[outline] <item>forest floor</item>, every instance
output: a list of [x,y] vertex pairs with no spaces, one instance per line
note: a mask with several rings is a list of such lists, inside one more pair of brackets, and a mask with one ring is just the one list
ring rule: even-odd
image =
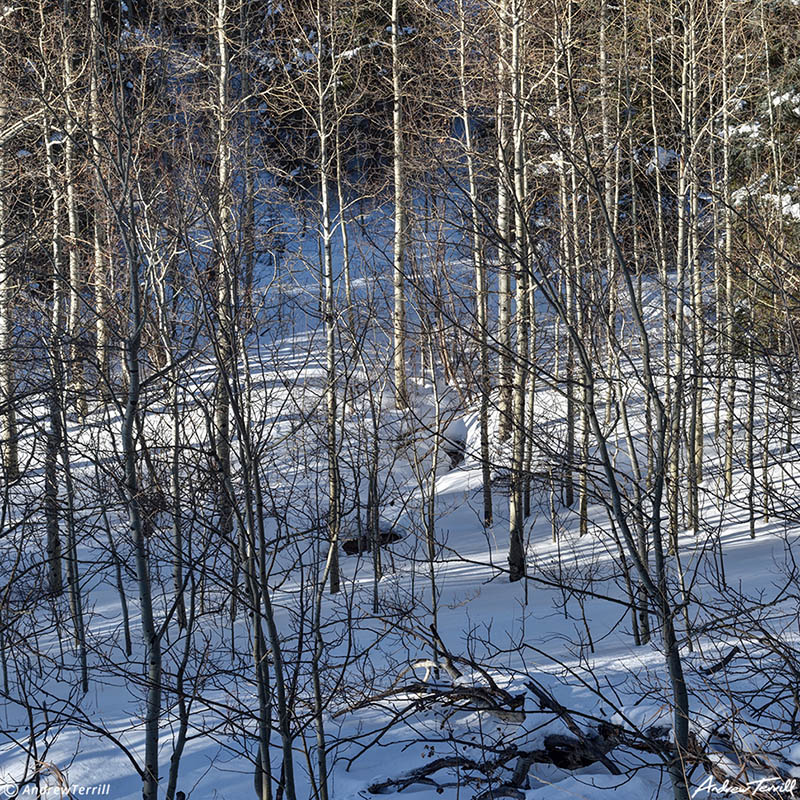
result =
[[[628,727],[670,726],[669,689],[658,634],[651,643],[635,647],[616,534],[603,504],[589,504],[589,533],[579,537],[576,513],[556,502],[555,538],[547,483],[534,482],[532,514],[528,521],[528,579],[510,585],[507,576],[507,495],[501,483],[494,489],[495,524],[486,530],[481,523],[481,470],[475,460],[477,415],[461,408],[451,423],[467,432],[467,459],[451,470],[445,457],[435,481],[435,547],[436,625],[442,644],[461,667],[456,686],[487,686],[488,676],[512,696],[524,695],[523,714],[498,714],[436,702],[415,708],[413,691],[386,694],[390,689],[422,680],[427,669],[411,665],[431,658],[431,581],[420,501],[424,490],[403,453],[382,453],[381,479],[393,503],[384,509],[383,522],[404,537],[382,551],[383,574],[377,586],[378,612],[374,613],[372,555],[341,556],[342,592],[324,597],[326,682],[332,694],[326,719],[332,800],[363,799],[374,784],[400,777],[443,757],[480,758],[511,746],[536,750],[550,734],[574,734],[563,717],[542,706],[525,685],[533,679],[591,734],[602,720]],[[776,657],[764,644],[765,630],[796,647],[799,636],[796,596],[789,590],[797,528],[782,520],[756,519],[755,538],[750,535],[743,464],[737,464],[734,497],[721,502],[719,438],[715,437],[711,388],[705,411],[707,476],[702,488],[702,532],[684,532],[679,549],[685,589],[693,597],[689,619],[679,618],[679,633],[690,690],[693,732],[704,742],[722,729],[755,747],[768,747],[790,765],[800,754],[783,739],[770,740],[770,725],[780,716],[741,710],[784,703]],[[143,755],[142,688],[129,680],[141,656],[135,583],[126,575],[135,652],[126,669],[122,666],[120,602],[105,539],[95,531],[97,509],[79,512],[85,534],[79,553],[90,654],[90,692],[81,701],[82,721],[57,726],[37,746],[73,786],[110,784],[108,797],[130,800],[141,796],[141,783],[121,745],[139,760]],[[230,625],[225,613],[202,616],[197,632],[212,653],[182,760],[178,786],[191,798],[241,798],[253,794],[253,764],[242,756],[242,730],[224,722],[226,705],[255,705],[255,689],[248,676],[246,620]],[[671,790],[655,756],[621,745],[607,755],[623,772],[615,776],[600,762],[572,770],[534,763],[523,791],[526,800],[615,797],[625,800],[671,797]],[[274,435],[293,430],[297,414],[314,407],[322,391],[318,344],[311,335],[290,337],[280,347],[281,358],[253,371],[254,386],[265,386],[262,416]],[[276,557],[274,600],[288,652],[297,645],[298,626],[309,605],[307,584],[320,560],[319,543],[289,547]],[[26,714],[9,702],[0,709],[0,780],[17,780],[25,770]],[[443,769],[403,789],[398,797],[468,799],[485,787],[468,768]],[[311,797],[306,758],[313,758],[314,730],[309,724],[294,744],[300,797]],[[542,386],[536,400],[543,424],[564,426],[563,398]],[[56,712],[75,674],[46,669],[47,705]],[[770,480],[790,486],[800,470],[794,453],[782,457],[777,442]],[[418,383],[414,401],[417,418],[430,422],[433,404],[430,386]],[[291,485],[298,494],[324,493],[324,473],[309,472]],[[76,482],[88,493],[93,486],[95,467],[76,449]],[[646,441],[643,403],[631,402],[629,412],[635,440]],[[161,766],[165,776],[172,752],[174,724],[163,725]],[[387,398],[381,398],[386,435],[404,423]],[[59,638],[53,630],[43,632],[37,648],[48,657],[60,650]],[[297,463],[294,449],[278,455],[268,479],[279,489],[280,464]],[[427,676],[431,690],[451,691],[454,681],[444,672]],[[95,434],[76,425],[72,435],[89,450]],[[707,674],[735,645],[743,649],[723,669]],[[243,657],[225,662],[226,644],[233,636]],[[700,768],[691,777],[701,796],[706,773]],[[167,642],[168,659],[179,655],[180,637]],[[111,511],[110,524],[124,530],[123,516]],[[297,517],[288,527],[307,528],[309,519]],[[167,565],[156,585],[169,586]],[[280,767],[275,736],[273,770]],[[618,467],[624,472],[626,460],[621,448]],[[303,568],[290,573],[292,558]],[[108,730],[117,741],[92,730]],[[199,387],[209,376],[195,375]],[[673,577],[679,565],[670,558]]]

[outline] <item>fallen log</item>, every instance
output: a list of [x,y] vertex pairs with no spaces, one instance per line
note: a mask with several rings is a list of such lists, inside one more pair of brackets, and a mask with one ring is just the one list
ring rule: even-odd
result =
[[[528,786],[528,774],[534,764],[549,764],[570,772],[600,762],[614,775],[623,776],[623,771],[607,756],[613,749],[620,746],[668,759],[675,756],[673,743],[669,739],[669,730],[662,728],[651,728],[643,735],[622,731],[616,726],[605,723],[598,726],[597,733],[583,733],[579,736],[552,734],[545,737],[541,749],[523,750],[511,747],[493,758],[478,760],[456,755],[439,758],[394,778],[389,778],[372,784],[367,788],[370,794],[384,794],[401,791],[415,784],[429,785],[439,792],[448,787],[470,785],[490,784],[475,796],[474,800],[520,799],[524,797],[522,790]],[[722,769],[714,756],[723,755],[722,751],[703,748],[695,740],[690,752],[682,754],[683,764],[700,766],[707,776],[704,786],[718,792],[724,790],[756,800],[785,800],[796,797],[797,779],[793,779],[785,769],[731,749],[726,754],[740,760],[743,769],[736,776]],[[459,775],[455,781],[437,780],[432,776],[444,769],[458,769]],[[732,748],[730,740],[724,736],[721,742]],[[501,770],[506,770],[507,777],[503,780]]]
[[[562,720],[570,734],[551,734],[545,737],[539,749],[523,750],[513,746],[501,751],[487,751],[484,758],[475,759],[456,754],[434,760],[399,776],[372,783],[367,790],[372,794],[383,794],[404,789],[418,783],[433,787],[439,794],[445,787],[470,785],[482,789],[473,800],[522,800],[531,767],[536,764],[548,764],[570,771],[601,763],[611,775],[623,777],[631,771],[621,769],[608,754],[618,747],[653,755],[664,769],[679,760],[690,777],[695,768],[702,769],[715,792],[726,791],[758,800],[781,800],[795,797],[797,782],[775,754],[752,752],[736,744],[726,732],[717,729],[701,743],[691,734],[688,750],[677,752],[668,727],[652,726],[643,730],[626,730],[621,726],[591,716],[592,729],[581,728],[575,716],[587,717],[577,711],[568,709],[531,676],[524,685],[538,699],[541,710],[550,712]],[[426,668],[426,681],[394,686],[359,705],[370,705],[379,700],[397,700],[400,694],[415,695],[407,707],[397,712],[393,724],[412,713],[439,705],[447,706],[446,718],[457,711],[487,711],[500,718],[515,721],[525,719],[525,694],[515,695],[500,687],[486,668],[472,660],[451,654],[444,645],[435,628],[431,627],[438,656],[437,661],[421,660],[412,664],[410,668]],[[467,666],[484,677],[486,685],[467,685],[457,664]],[[435,667],[442,667],[453,681],[452,686],[426,682]],[[705,674],[712,674],[726,667],[740,650],[735,646],[722,661],[707,668]],[[458,775],[448,781],[433,777],[443,769],[458,769]]]
[[[586,736],[574,720],[568,710],[543,688],[531,680],[526,683],[526,687],[538,698],[542,707],[551,710],[561,718],[574,736],[586,749],[590,753],[596,756],[592,761],[599,761],[614,775],[622,774],[618,767],[606,757],[600,737],[592,738]],[[554,762],[558,766],[562,766]]]
[[[368,788],[370,794],[383,794],[401,791],[415,784],[431,785],[436,789],[443,789],[451,784],[433,780],[432,776],[441,770],[457,768],[460,773],[467,772],[477,773],[474,777],[461,776],[461,782],[483,783],[495,777],[498,770],[504,768],[512,771],[508,779],[489,787],[477,797],[486,800],[504,797],[518,798],[519,791],[526,783],[530,767],[535,763],[550,764],[568,770],[577,769],[598,762],[600,755],[607,761],[605,754],[618,744],[616,740],[605,740],[599,735],[582,739],[559,734],[545,736],[542,749],[522,751],[515,747],[509,748],[496,757],[480,761],[463,756],[455,755],[442,757],[400,775],[371,784]],[[612,764],[616,775],[621,775],[621,770]],[[509,766],[515,759],[517,763],[513,769]]]

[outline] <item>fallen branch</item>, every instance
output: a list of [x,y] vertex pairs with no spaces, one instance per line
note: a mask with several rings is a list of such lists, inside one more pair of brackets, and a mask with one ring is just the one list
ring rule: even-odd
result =
[[[584,736],[583,740],[560,734],[545,736],[542,749],[524,751],[514,747],[504,751],[496,758],[480,761],[456,755],[439,758],[396,777],[377,782],[367,787],[370,794],[383,794],[393,791],[401,791],[414,784],[422,783],[440,789],[450,784],[435,782],[431,776],[443,769],[455,769],[477,773],[479,777],[461,777],[461,784],[466,782],[483,783],[495,777],[500,768],[510,769],[509,763],[516,759],[517,763],[508,779],[488,788],[475,798],[486,800],[504,797],[519,798],[521,788],[525,785],[530,767],[536,763],[550,764],[568,770],[574,770],[597,762],[601,753],[605,760],[605,753],[618,743],[614,740],[603,740],[600,736],[590,739]],[[616,776],[622,772],[613,764]]]
[[531,679],[525,686],[538,698],[543,708],[549,708],[563,720],[567,727],[574,735],[590,752],[594,752],[597,756],[596,760],[600,761],[613,775],[620,775],[621,771],[606,756],[598,739],[587,737],[574,720],[568,710],[543,688],[538,685]]
[[460,712],[484,711],[504,721],[520,723],[524,720],[525,712],[518,709],[524,701],[524,695],[521,699],[514,698],[514,707],[508,707],[505,694],[498,698],[489,688],[478,686],[445,686],[418,681],[412,683],[396,686],[368,698],[354,707],[350,707],[347,711],[351,711],[374,704],[383,700],[394,699],[407,695],[418,695],[412,701],[406,713],[417,710],[425,709],[435,705],[449,706],[447,716]]
[[699,668],[699,672],[704,675],[711,675],[725,668],[730,662],[740,651],[740,647],[736,644],[722,660],[711,666],[706,668]]

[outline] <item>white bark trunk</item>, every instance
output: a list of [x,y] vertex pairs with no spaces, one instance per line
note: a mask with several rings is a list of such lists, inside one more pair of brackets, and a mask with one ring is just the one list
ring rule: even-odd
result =
[[459,0],[459,58],[462,125],[464,130],[469,193],[471,251],[475,280],[475,301],[477,334],[479,342],[480,409],[479,413],[480,435],[480,456],[483,486],[483,522],[486,527],[491,526],[493,518],[489,437],[489,421],[490,383],[488,353],[488,308],[486,274],[480,231],[480,214],[478,190],[475,171],[468,91],[466,24],[464,0]]
[[[14,356],[12,344],[13,321],[12,314],[13,281],[10,258],[8,229],[9,201],[7,195],[9,177],[6,168],[5,148],[0,144],[0,402],[3,406],[2,417],[0,421],[0,449],[6,481],[15,481],[19,476],[17,430],[16,417],[14,407],[15,379]],[[0,130],[7,124],[8,114],[8,96],[4,93],[0,93]]]
[[394,306],[393,319],[393,356],[396,406],[401,410],[408,407],[408,395],[405,362],[406,336],[405,265],[406,238],[407,234],[403,129],[401,65],[399,47],[400,30],[399,25],[399,0],[392,0],[391,23],[392,78],[393,92],[393,158],[394,180],[394,230],[393,263]]
[[497,141],[497,199],[498,283],[498,341],[499,359],[498,438],[504,442],[511,432],[512,394],[513,376],[511,330],[511,284],[510,275],[512,255],[510,238],[511,228],[511,216],[509,206],[510,185],[508,164],[509,136],[507,115],[508,75],[508,32],[509,0],[500,0],[498,13],[497,94],[496,119]]
[[218,61],[217,68],[217,212],[216,292],[218,367],[214,421],[216,468],[219,473],[218,485],[220,520],[220,533],[225,541],[230,541],[233,529],[233,515],[227,487],[230,473],[230,409],[229,390],[234,381],[235,355],[233,322],[234,304],[234,287],[232,233],[229,80],[229,56],[226,25],[228,12],[227,0],[218,0],[215,21],[215,31]]

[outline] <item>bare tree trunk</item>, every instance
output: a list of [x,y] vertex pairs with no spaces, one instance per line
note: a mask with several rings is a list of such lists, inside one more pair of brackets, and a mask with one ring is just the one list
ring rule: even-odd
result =
[[115,543],[115,538],[109,519],[106,499],[103,492],[98,465],[95,465],[96,484],[101,504],[101,509],[109,550],[114,568],[116,589],[119,596],[126,656],[130,658],[133,652],[130,619],[123,575],[123,565]]
[[[234,421],[238,431],[239,457],[243,472],[243,502],[234,506],[236,519],[240,528],[241,558],[245,584],[253,617],[252,630],[252,654],[257,686],[258,708],[258,750],[254,780],[256,794],[260,800],[272,800],[272,770],[270,757],[272,701],[270,678],[270,656],[274,665],[275,693],[283,755],[283,788],[287,800],[295,800],[292,742],[287,704],[281,643],[275,623],[268,582],[267,559],[267,543],[264,520],[265,511],[258,465],[250,438],[251,434],[241,400],[241,395],[231,393],[230,398]],[[228,478],[227,491],[234,498],[234,487]],[[262,626],[265,622],[267,627],[268,649]]]
[[[575,277],[573,266],[571,231],[569,222],[570,202],[568,191],[569,167],[567,159],[561,154],[558,171],[559,189],[559,255],[564,292],[565,313],[570,321],[574,325],[576,311],[575,296]],[[570,508],[574,502],[574,488],[573,471],[575,459],[575,356],[572,339],[567,333],[565,337],[566,352],[564,369],[566,388],[566,419],[565,452],[561,479],[563,483],[563,502]],[[562,33],[558,21],[554,34],[554,87],[558,139],[564,135],[562,119],[564,114],[561,83],[563,74],[561,67],[563,52]],[[564,346],[559,329],[560,320],[558,320],[556,330],[557,358]]]
[[[573,326],[583,340],[588,340],[589,324],[586,312],[585,296],[590,290],[585,284],[581,255],[582,238],[579,222],[581,218],[581,206],[577,164],[569,163],[569,197],[570,247],[572,260],[569,269],[572,291],[573,314],[565,327]],[[580,447],[578,459],[578,504],[579,534],[583,537],[588,531],[588,462],[590,429],[588,412],[589,392],[582,365],[577,371],[582,379],[578,407],[580,411]],[[574,66],[574,59],[572,38],[573,32],[573,6],[569,5],[567,12],[567,24],[565,52],[565,78],[568,107],[567,125],[569,152],[577,153],[578,127],[577,110],[573,101],[572,85]],[[571,336],[572,360],[575,356],[577,345]],[[562,160],[567,161],[566,154],[562,154]]]
[[143,319],[140,291],[140,273],[138,253],[132,242],[136,223],[133,198],[129,196],[123,213],[128,230],[124,232],[128,273],[129,314],[128,333],[125,343],[125,358],[128,377],[128,390],[122,425],[122,437],[126,498],[130,530],[133,542],[135,568],[139,592],[142,631],[145,651],[147,697],[144,721],[145,729],[145,760],[143,776],[143,800],[157,800],[159,775],[158,752],[159,723],[161,711],[161,677],[162,673],[161,636],[155,624],[150,575],[150,570],[139,499],[140,488],[136,460],[136,420],[140,398],[140,350]]
[[688,225],[686,203],[689,173],[694,168],[691,138],[689,134],[690,114],[689,80],[690,34],[688,24],[683,35],[683,57],[681,87],[681,128],[684,133],[682,139],[682,153],[680,157],[677,196],[677,208],[678,220],[676,254],[676,295],[674,340],[675,356],[674,390],[672,401],[670,472],[670,522],[671,550],[677,555],[680,523],[679,516],[681,437],[681,424],[684,406],[684,316],[685,271]]
[[529,344],[529,318],[528,279],[524,185],[524,130],[525,120],[522,104],[522,77],[521,73],[522,23],[521,0],[512,0],[511,95],[513,128],[514,168],[513,198],[514,202],[515,236],[513,262],[516,279],[516,341],[511,413],[512,433],[512,460],[509,496],[509,577],[512,582],[524,578],[526,565],[524,545],[523,480],[526,435],[525,430],[525,391],[528,372]]
[[[320,145],[319,162],[321,228],[323,262],[321,263],[325,333],[326,373],[326,426],[328,469],[328,527],[329,541],[332,547],[330,569],[330,592],[339,592],[338,539],[340,524],[340,498],[337,437],[336,354],[336,337],[335,292],[333,271],[330,185],[329,126],[327,92],[328,79],[323,73],[322,56],[320,52],[317,65],[318,133]],[[318,2],[317,9],[317,22],[320,48],[323,47],[323,30],[322,11]]]
[[[527,280],[528,350],[528,360],[531,365],[527,381],[526,393],[525,452],[523,472],[524,488],[523,511],[525,518],[530,518],[532,511],[532,469],[534,458],[535,446],[533,432],[535,428],[536,420],[537,362],[537,330],[536,297],[535,288],[531,280]],[[526,238],[526,260],[524,266],[526,273],[531,269],[531,243]],[[523,196],[527,198],[529,189],[528,185],[527,164],[524,168],[526,172],[525,187]],[[526,219],[525,231],[527,238],[528,228]]]
[[725,352],[724,367],[728,375],[726,388],[724,438],[724,496],[729,498],[732,492],[733,476],[734,421],[735,415],[736,379],[734,348],[734,311],[732,245],[733,232],[731,202],[731,155],[730,132],[730,103],[731,99],[729,67],[730,61],[728,31],[727,26],[728,0],[723,0],[721,13],[722,19],[722,119],[723,191],[722,195],[724,220],[724,306],[723,344]]
[[245,325],[248,330],[254,323],[253,286],[256,257],[255,181],[257,170],[254,160],[253,134],[254,130],[254,111],[255,101],[251,71],[254,66],[250,57],[250,27],[254,10],[250,0],[243,0],[240,5],[239,31],[242,41],[242,55],[239,60],[239,70],[241,90],[241,102],[244,107],[242,118],[243,204],[242,233],[243,285],[240,290],[240,295],[245,312]]
[[88,412],[83,370],[83,355],[81,351],[81,309],[84,276],[78,244],[80,235],[76,191],[75,137],[77,129],[75,123],[76,113],[73,102],[74,61],[75,51],[69,33],[71,11],[70,0],[64,0],[64,13],[67,29],[64,51],[64,75],[66,106],[64,154],[64,171],[66,187],[66,207],[68,227],[69,299],[66,334],[69,345],[70,386],[78,416],[83,420]]
[[476,286],[475,297],[477,334],[479,339],[480,399],[479,421],[480,429],[480,458],[482,470],[483,494],[483,525],[489,527],[492,523],[493,518],[489,435],[489,417],[490,389],[488,331],[488,309],[486,272],[479,226],[480,222],[479,198],[474,163],[472,135],[467,90],[467,77],[466,62],[467,48],[464,0],[459,0],[459,56],[462,124],[464,129],[469,192],[471,235],[471,250]]
[[[350,242],[345,212],[346,204],[344,185],[346,174],[346,168],[342,159],[341,124],[341,111],[338,92],[338,81],[334,79],[332,88],[333,100],[333,111],[335,167],[338,210],[338,218],[342,249],[342,263],[345,286],[345,300],[347,311],[347,321],[351,338],[355,336],[356,321],[355,316],[355,308],[352,287]],[[332,48],[331,55],[331,62],[334,67],[336,55]]]
[[400,45],[399,0],[392,0],[391,23],[392,76],[393,94],[393,157],[394,179],[394,231],[393,264],[394,303],[393,320],[393,351],[395,394],[396,405],[401,410],[408,407],[408,395],[405,364],[406,334],[405,267],[405,257],[407,230],[405,189],[405,170],[403,136],[403,120],[402,107],[403,91],[401,77]]
[[181,661],[177,670],[175,688],[178,704],[178,726],[173,753],[171,757],[166,792],[166,800],[174,800],[176,794],[180,762],[188,737],[189,719],[192,702],[191,694],[185,691],[185,678],[191,652],[192,636],[195,614],[195,593],[193,584],[192,588],[189,617],[184,636],[184,646]]
[[[574,261],[571,267],[574,277],[574,295],[575,313],[574,322],[583,340],[588,340],[590,323],[585,306],[585,295],[590,294],[591,288],[586,286],[580,261],[580,247],[581,237],[579,228],[580,206],[577,172],[573,165],[571,172],[572,253]],[[588,531],[588,466],[590,427],[587,406],[589,398],[585,375],[581,372],[582,385],[579,403],[580,417],[580,448],[578,462],[578,501],[579,535],[584,536]],[[571,134],[574,149],[574,134]],[[574,131],[574,120],[570,126]]]
[[[655,201],[657,240],[657,256],[659,281],[661,286],[662,312],[662,321],[661,340],[665,373],[665,384],[664,401],[667,408],[671,408],[671,341],[669,320],[671,308],[670,297],[670,286],[668,278],[668,264],[664,212],[665,201],[664,184],[661,172],[661,151],[659,129],[656,112],[657,101],[655,74],[657,67],[654,45],[656,38],[652,23],[653,15],[652,7],[648,5],[649,60],[651,79],[649,84],[650,118],[653,146],[653,160],[656,188]],[[652,472],[652,458],[649,459],[648,475]]]
[[63,308],[61,262],[61,199],[60,188],[56,179],[52,148],[52,139],[49,127],[46,123],[43,129],[47,152],[46,174],[52,201],[52,238],[51,250],[52,266],[51,287],[52,299],[48,335],[48,356],[50,371],[50,385],[48,389],[48,428],[45,461],[45,495],[44,500],[47,529],[48,585],[50,592],[56,596],[63,592],[62,555],[60,531],[58,463],[63,433],[61,424],[64,398],[63,390],[64,386],[62,345],[63,337]]
[[[693,156],[689,181],[689,206],[690,222],[688,244],[688,262],[691,266],[692,286],[691,302],[692,314],[692,352],[693,392],[689,439],[689,526],[696,534],[699,530],[699,485],[703,478],[703,447],[704,425],[703,421],[704,363],[705,350],[704,345],[705,332],[703,302],[703,277],[698,208],[699,182],[698,168]],[[690,61],[689,76],[689,134],[692,148],[698,150],[698,79],[696,29],[697,24],[694,3],[689,2],[689,57]]]
[[[598,59],[599,63],[602,149],[602,165],[604,200],[612,219],[613,230],[606,231],[605,240],[605,261],[607,273],[607,294],[608,300],[606,353],[609,375],[612,375],[615,365],[613,350],[616,345],[616,262],[614,258],[611,237],[615,235],[616,227],[616,205],[614,201],[614,176],[612,166],[613,147],[611,137],[609,75],[607,41],[608,37],[608,0],[600,0],[600,19]],[[610,381],[606,407],[606,424],[610,423],[613,400],[614,380]]]
[[[435,413],[434,426],[435,433],[429,474],[427,478],[427,493],[425,489],[425,476],[420,476],[423,502],[423,518],[424,522],[431,597],[431,623],[434,630],[438,630],[438,593],[436,581],[435,561],[436,557],[436,481],[439,464],[442,427],[441,400],[436,373],[434,372],[432,384]],[[437,661],[438,655],[434,647],[433,660]],[[431,355],[433,364],[433,353]]]
[[372,565],[373,569],[372,582],[373,593],[372,612],[376,615],[379,611],[379,582],[382,576],[382,566],[380,545],[379,494],[379,473],[380,435],[378,423],[378,407],[371,385],[369,391],[372,425],[371,445],[368,472],[367,529],[372,551]]
[[[64,338],[62,275],[61,193],[55,174],[53,135],[46,120],[44,127],[44,136],[47,155],[47,177],[53,203],[51,247],[53,263],[52,287],[53,301],[51,313],[48,348],[50,361],[51,383],[48,400],[50,428],[48,438],[45,471],[45,484],[50,585],[61,591],[62,584],[61,565],[60,521],[58,497],[59,484],[64,484],[66,509],[64,517],[67,531],[65,556],[70,613],[81,672],[81,688],[84,694],[88,691],[88,666],[77,550],[77,539],[75,525],[75,492],[69,447],[65,434],[67,427],[65,403],[62,342]],[[71,206],[72,178],[72,158],[69,136],[65,144],[64,167],[68,205],[67,209],[70,233],[74,230],[75,218],[74,200]],[[68,97],[71,90],[70,73],[68,69],[65,74],[66,92]],[[68,63],[72,57],[67,36],[64,60]],[[70,283],[73,278],[73,245],[70,251]],[[73,341],[68,335],[67,339],[72,348]],[[60,460],[61,472],[57,471]],[[70,293],[71,302],[75,299]]]
[[[322,263],[321,268],[325,338],[326,388],[326,427],[328,474],[327,555],[325,565],[315,590],[313,625],[314,645],[311,668],[314,703],[314,713],[317,747],[317,791],[319,800],[328,800],[328,776],[327,747],[324,722],[324,704],[320,676],[320,664],[325,650],[322,629],[322,598],[325,583],[329,576],[331,594],[338,593],[340,586],[338,555],[340,520],[340,502],[337,421],[336,334],[335,295],[331,241],[332,237],[331,220],[328,97],[328,86],[337,80],[333,54],[330,78],[324,74],[323,65],[326,43],[321,0],[317,0],[316,21],[318,46],[316,75],[318,109],[317,131],[319,139],[319,165]],[[396,254],[401,231],[395,228],[396,272],[402,270],[402,253]],[[393,13],[393,64],[396,57],[396,17]],[[333,27],[335,10],[331,2],[329,24]],[[397,138],[395,144],[395,159],[402,159],[402,151],[397,149]],[[402,178],[401,168],[396,161],[395,176]],[[395,374],[397,378],[397,351],[395,351]],[[396,389],[398,396],[404,396],[404,389]],[[395,97],[397,109],[399,115],[399,97]],[[399,362],[404,370],[404,358]],[[402,226],[402,200],[400,210]]]
[[513,377],[511,323],[511,284],[510,273],[513,256],[511,249],[511,232],[510,185],[508,163],[509,135],[507,113],[508,79],[508,50],[509,0],[500,0],[498,13],[497,94],[496,124],[497,132],[497,192],[498,286],[498,339],[499,359],[498,437],[502,442],[509,438],[512,425],[512,393]]
[[[274,668],[275,684],[275,698],[278,714],[278,727],[281,739],[283,770],[284,793],[286,800],[297,800],[295,785],[290,714],[290,710],[286,690],[282,649],[271,599],[266,566],[268,545],[265,528],[263,499],[258,464],[250,458],[255,503],[258,540],[257,547],[259,562],[259,571],[258,575],[261,594],[261,604]],[[262,758],[268,758],[268,748],[264,744],[268,744],[269,728],[262,732]],[[264,670],[268,669],[265,650],[262,661]],[[269,770],[268,765],[261,769]]]
[[[95,355],[99,392],[101,397],[107,400],[110,396],[109,341],[107,318],[108,308],[108,279],[106,267],[104,234],[105,230],[104,209],[102,202],[102,189],[99,176],[96,180],[96,194],[94,199],[93,220],[93,275],[95,302]],[[99,174],[101,158],[100,147],[100,119],[101,115],[99,89],[99,43],[102,39],[102,16],[100,12],[100,0],[89,0],[90,50],[90,146],[96,169]]]
[[[689,701],[680,652],[674,628],[675,609],[671,607],[661,525],[663,491],[667,470],[666,455],[668,451],[667,438],[668,421],[665,407],[656,388],[652,366],[649,339],[628,268],[618,241],[613,237],[614,250],[627,290],[627,298],[633,312],[634,322],[642,343],[642,376],[646,391],[651,397],[654,415],[653,437],[655,457],[652,497],[651,527],[655,574],[653,581],[641,558],[622,506],[621,496],[614,472],[613,465],[596,411],[590,361],[581,343],[576,341],[586,376],[587,412],[595,438],[611,496],[611,507],[629,553],[651,600],[657,608],[662,632],[662,645],[671,685],[673,705],[673,735],[678,755],[668,764],[675,800],[688,800],[689,794],[684,768],[683,756],[689,745]],[[609,230],[613,229],[607,208],[603,204],[599,188],[595,185],[594,190],[602,206],[605,223]]]
[[[232,539],[233,525],[233,511],[228,489],[231,469],[231,444],[229,387],[235,368],[234,296],[235,288],[232,241],[231,175],[229,85],[230,62],[228,49],[227,28],[228,0],[218,0],[214,25],[217,48],[217,170],[216,241],[217,319],[216,344],[218,351],[218,371],[215,396],[214,431],[214,445],[218,483],[220,536],[235,549],[235,544]],[[236,586],[233,587],[231,614],[235,613]],[[238,563],[234,556],[233,563]]]
[[[259,749],[255,779],[256,793],[260,800],[272,800],[272,771],[270,757],[271,723],[271,689],[269,677],[269,659],[271,654],[274,666],[276,698],[283,755],[283,767],[284,789],[287,800],[294,800],[295,796],[291,740],[280,642],[275,624],[267,581],[266,554],[267,545],[264,528],[264,512],[258,468],[253,456],[251,443],[245,440],[243,422],[239,416],[241,459],[246,471],[244,486],[244,519],[246,551],[243,555],[245,579],[254,616],[252,649],[258,690],[258,703]],[[264,621],[267,627],[270,650],[268,652],[262,628]]]
[[183,517],[181,505],[181,478],[180,463],[182,427],[180,410],[181,398],[181,385],[178,365],[175,361],[174,346],[172,339],[169,300],[166,293],[167,282],[167,271],[172,268],[169,257],[164,272],[154,280],[154,286],[158,332],[161,340],[161,347],[166,359],[163,369],[168,377],[169,385],[169,395],[168,404],[171,430],[170,453],[170,502],[172,521],[172,568],[177,620],[180,628],[184,629],[187,623],[184,596],[184,564]]
[[[75,526],[75,492],[68,441],[62,434],[61,439],[61,460],[62,470],[61,477],[65,486],[67,532],[66,565],[70,611],[72,619],[75,644],[77,648],[81,674],[81,689],[85,695],[88,691],[88,667],[86,641],[86,633],[83,620],[83,608],[77,552],[77,538]],[[61,404],[61,431],[65,431],[67,427],[63,404]]]
[[764,424],[761,452],[761,482],[762,504],[762,514],[764,522],[768,523],[770,518],[769,507],[771,490],[769,473],[770,461],[770,454],[769,447],[771,430],[770,415],[770,401],[772,390],[772,371],[768,369],[766,377],[766,385],[764,391],[764,410],[763,414]]
[[[0,144],[0,401],[3,407],[2,417],[0,421],[0,455],[7,481],[15,481],[19,476],[18,439],[14,397],[15,391],[15,375],[12,342],[13,321],[12,314],[13,281],[10,262],[8,226],[9,204],[7,195],[9,177],[6,167],[5,147]],[[8,118],[8,97],[0,92],[0,130],[6,126]]]
[[[756,518],[755,503],[755,498],[757,482],[755,460],[755,430],[756,370],[756,352],[754,336],[755,322],[755,312],[753,302],[750,306],[750,329],[747,352],[749,372],[748,379],[748,388],[745,430],[746,437],[745,444],[745,452],[748,483],[747,504],[748,508],[749,528],[751,538],[755,538],[755,522]],[[755,283],[751,278],[749,282],[749,294],[753,298],[755,289]]]

